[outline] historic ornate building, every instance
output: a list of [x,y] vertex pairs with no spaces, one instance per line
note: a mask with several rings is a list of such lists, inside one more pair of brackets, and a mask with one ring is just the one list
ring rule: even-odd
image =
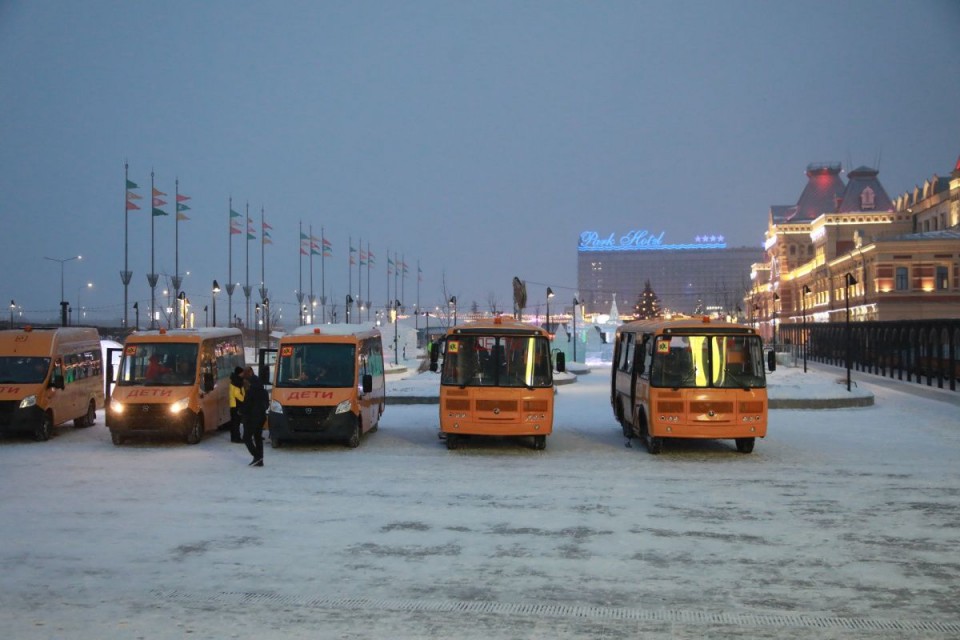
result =
[[808,182],[796,205],[778,205],[770,208],[765,243],[765,262],[753,265],[751,291],[745,298],[745,316],[762,330],[767,339],[776,339],[776,328],[779,323],[843,321],[849,312],[851,320],[889,320],[943,318],[960,318],[960,159],[948,180],[935,175],[921,187],[892,200],[879,182],[877,170],[862,166],[848,173],[845,183],[840,164],[811,164],[807,170]]

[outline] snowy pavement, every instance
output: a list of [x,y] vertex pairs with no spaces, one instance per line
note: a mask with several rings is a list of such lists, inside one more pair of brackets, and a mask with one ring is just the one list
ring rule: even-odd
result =
[[[0,628],[8,638],[947,638],[960,637],[960,426],[954,395],[934,400],[855,376],[858,389],[874,395],[874,406],[831,410],[772,410],[768,437],[743,456],[727,441],[668,442],[659,457],[626,445],[609,408],[607,374],[598,370],[558,388],[556,430],[542,453],[515,441],[483,441],[449,452],[437,438],[437,405],[389,405],[378,432],[365,436],[358,450],[323,444],[267,450],[264,469],[249,468],[247,451],[219,432],[193,447],[169,440],[113,446],[101,417],[92,429],[61,428],[46,444],[18,438],[0,439],[0,540]],[[835,393],[844,371],[779,369],[771,378],[771,394]],[[401,394],[399,381],[387,381],[392,393]]]

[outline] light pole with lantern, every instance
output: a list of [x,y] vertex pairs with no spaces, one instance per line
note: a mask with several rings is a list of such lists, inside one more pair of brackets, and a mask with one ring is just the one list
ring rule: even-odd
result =
[[807,344],[808,340],[806,319],[805,302],[805,297],[811,293],[809,286],[805,284],[802,288],[801,302],[802,312],[802,344],[801,346],[803,353],[804,374],[807,372]]
[[260,304],[255,302],[255,352],[259,354],[259,337],[260,315]]
[[401,304],[399,300],[395,300],[391,314],[395,329],[394,345],[395,357],[395,364],[399,365],[398,336],[398,327],[399,313]]
[[853,275],[849,272],[844,275],[845,281],[845,308],[846,312],[845,331],[845,351],[846,381],[847,391],[851,391],[851,349],[850,342],[851,342],[850,309],[849,301],[850,295],[850,288],[856,285],[857,281]]
[[216,313],[216,297],[221,291],[220,287],[216,279],[214,279],[212,285],[212,312],[213,326],[216,327],[217,326]]
[[552,335],[550,329],[550,298],[554,297],[554,293],[550,287],[547,287],[546,292],[546,328],[548,335]]
[[135,312],[135,330],[138,331],[139,329],[139,305],[137,300],[133,305],[133,308]]
[[453,326],[457,326],[457,300],[456,296],[452,296],[449,300],[449,305],[452,306],[453,312]]
[[577,362],[577,330],[576,326],[577,314],[577,308],[579,304],[579,299],[575,296],[573,299],[572,330],[573,348],[573,362]]
[[81,305],[80,296],[81,292],[85,289],[92,289],[94,285],[92,282],[89,282],[84,286],[79,287],[77,293],[77,319],[75,324],[79,326],[81,323]]
[[14,313],[16,306],[15,300],[11,298],[10,305],[10,327],[12,330],[14,323]]

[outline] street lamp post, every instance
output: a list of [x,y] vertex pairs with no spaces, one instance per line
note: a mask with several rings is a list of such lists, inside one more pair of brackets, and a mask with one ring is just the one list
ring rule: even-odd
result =
[[399,300],[394,301],[393,319],[395,330],[394,344],[395,358],[395,364],[399,365],[398,337],[398,323],[401,304]]
[[135,330],[139,331],[139,306],[138,301],[133,303],[133,308],[135,311]]
[[270,302],[268,298],[264,298],[263,303],[263,310],[265,318],[265,336],[266,348],[270,349]]
[[64,264],[69,261],[82,259],[82,256],[78,255],[63,259],[44,257],[44,259],[60,263],[61,269],[61,294],[60,298],[61,314],[61,322],[62,326],[66,326],[68,321],[67,315],[69,304],[65,299],[64,288]]
[[456,296],[452,296],[449,300],[449,304],[453,307],[453,326],[457,326],[457,300]]
[[12,330],[14,323],[14,313],[16,306],[15,300],[11,298],[10,305],[10,327]]
[[805,307],[805,297],[811,293],[811,291],[808,285],[803,285],[801,298],[802,316],[802,336],[801,338],[802,342],[801,346],[803,353],[804,374],[807,372],[807,344],[808,340]]
[[213,280],[212,287],[212,312],[213,326],[216,327],[217,326],[216,313],[216,298],[217,294],[219,294],[221,290],[217,280]]
[[845,273],[845,308],[846,312],[845,331],[845,354],[846,376],[846,382],[848,393],[851,389],[851,351],[850,344],[851,340],[850,311],[849,303],[850,291],[850,287],[856,285],[857,281],[851,273]]
[[186,328],[186,296],[184,291],[180,291],[176,296],[177,302],[175,309],[174,321],[176,325],[177,313],[180,313],[182,320],[182,326],[179,328]]
[[351,295],[347,294],[345,298],[345,320],[346,324],[350,324],[350,319],[351,307],[354,301]]
[[550,299],[555,295],[550,287],[547,287],[546,292],[546,328],[548,335],[551,334],[550,327]]
[[255,352],[258,353],[259,351],[259,336],[260,314],[260,304],[255,302]]
[[780,296],[774,292],[772,305],[773,309],[772,320],[772,342],[774,353],[777,349],[777,330],[778,308],[778,301],[780,300]]
[[573,301],[572,328],[573,330],[572,338],[573,340],[573,362],[577,362],[577,331],[576,326],[577,312],[577,308],[579,304],[579,300],[574,296]]

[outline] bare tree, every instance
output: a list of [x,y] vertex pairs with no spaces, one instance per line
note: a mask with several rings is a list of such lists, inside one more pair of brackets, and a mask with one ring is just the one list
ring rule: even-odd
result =
[[498,297],[494,291],[490,291],[487,296],[487,307],[490,313],[495,317],[498,313],[502,313],[502,308]]

